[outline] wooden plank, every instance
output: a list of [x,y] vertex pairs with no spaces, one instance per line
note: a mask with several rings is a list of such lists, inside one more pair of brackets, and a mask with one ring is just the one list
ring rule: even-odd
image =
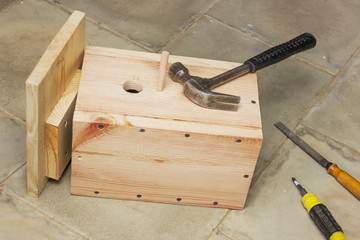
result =
[[[261,145],[263,139],[242,138],[240,143],[236,141],[238,138],[226,136],[210,135],[153,129],[146,128],[142,133],[139,127],[120,126],[105,124],[103,129],[99,129],[97,124],[76,123],[75,131],[80,130],[84,135],[83,142],[76,147],[73,153],[71,187],[71,193],[79,195],[170,203],[178,203],[176,199],[181,198],[181,204],[214,207],[213,203],[217,201],[216,207],[242,209],[244,205]],[[137,198],[138,193],[142,195],[141,199]],[[185,134],[191,134],[187,138]]]
[[81,74],[81,70],[78,70],[70,82],[68,86],[47,120],[46,119],[45,136],[46,136],[45,140],[46,148],[45,146],[46,158],[46,176],[53,179],[59,180],[65,168],[71,159],[72,147],[72,122],[78,88]]
[[[147,53],[96,47],[88,47],[85,52],[84,61],[73,123],[73,148],[71,187],[71,193],[80,195],[204,206],[242,209],[244,205],[262,143],[262,132],[256,74],[249,74],[216,89],[222,92],[241,96],[242,100],[238,112],[233,112],[205,109],[194,104],[184,96],[182,86],[166,76],[165,87],[162,92],[156,91],[159,75],[160,54]],[[239,65],[238,63],[174,56],[170,55],[168,67],[174,62],[179,61],[189,68],[191,74],[207,77],[216,75]],[[138,94],[125,91],[127,87],[138,90]],[[182,199],[179,203],[176,198]]]
[[[161,54],[157,54],[98,47],[87,47],[84,59],[84,63],[80,86],[87,86],[82,88],[82,92],[79,96],[76,111],[91,112],[118,115],[165,119],[177,119],[188,122],[196,122],[234,126],[239,129],[261,129],[261,122],[259,106],[257,80],[255,74],[248,74],[219,87],[215,91],[241,96],[241,103],[237,112],[233,112],[217,110],[211,110],[197,106],[185,97],[182,90],[183,86],[173,81],[167,76],[165,80],[165,90],[157,92],[157,80],[159,76],[159,65]],[[207,77],[214,76],[239,65],[239,63],[193,58],[170,55],[168,66],[177,61],[184,63],[192,75]],[[137,84],[143,89],[135,95],[124,91],[123,87],[130,82]]]
[[32,196],[38,196],[46,184],[48,180],[46,176],[45,137],[45,122],[48,118],[74,75],[81,65],[83,58],[85,31],[85,13],[74,11],[52,41],[30,75],[26,82],[26,119],[27,141],[27,172],[28,194]]

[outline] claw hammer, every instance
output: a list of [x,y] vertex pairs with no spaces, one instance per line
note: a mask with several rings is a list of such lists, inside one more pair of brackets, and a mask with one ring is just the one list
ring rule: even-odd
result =
[[244,64],[237,67],[226,72],[211,78],[203,78],[190,75],[188,70],[182,63],[178,62],[174,63],[170,66],[169,73],[171,79],[184,85],[184,95],[190,100],[196,104],[206,108],[230,111],[237,111],[240,101],[240,97],[211,91],[212,89],[248,73],[254,73],[258,70],[283,60],[297,53],[313,48],[316,44],[316,39],[311,33],[305,33],[287,42],[274,47],[244,62]]

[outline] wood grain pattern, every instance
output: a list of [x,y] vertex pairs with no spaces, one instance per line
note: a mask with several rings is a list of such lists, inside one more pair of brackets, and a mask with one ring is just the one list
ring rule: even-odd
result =
[[239,209],[243,207],[261,145],[262,140],[247,138],[238,143],[236,137],[209,135],[146,128],[144,133],[139,127],[119,126],[109,124],[100,130],[97,124],[85,124],[79,129],[86,129],[83,133],[82,142],[73,152],[72,169],[71,193],[80,195],[139,200],[136,196],[141,193],[143,201],[152,201],[172,203],[177,203],[177,198],[182,198],[181,204],[208,206],[212,207],[214,202],[218,203],[216,207]]
[[46,177],[45,134],[45,122],[48,118],[74,75],[81,65],[83,59],[85,32],[85,14],[75,10],[52,41],[26,81],[26,118],[27,140],[27,172],[28,194],[37,198],[49,179]]
[[[188,100],[183,94],[181,85],[166,77],[166,86],[162,92],[157,91],[160,54],[155,54],[88,46],[86,50],[73,123],[73,148],[71,187],[71,193],[80,195],[182,204],[239,209],[243,208],[262,142],[262,133],[256,75],[250,74],[221,87],[215,90],[242,96],[243,101],[238,112],[228,112],[201,108]],[[188,67],[192,74],[208,77],[240,65],[235,63],[184,57],[170,55],[168,66],[178,60]],[[130,93],[122,89],[128,80],[140,85],[143,89],[138,93]]]
[[163,91],[164,87],[164,83],[167,71],[167,67],[168,63],[169,52],[165,51],[163,51],[161,55],[159,71],[159,77],[157,91]]
[[46,121],[45,133],[46,139],[45,137],[46,167],[46,176],[53,179],[59,180],[65,168],[71,159],[72,147],[72,121],[75,108],[75,103],[81,74],[81,70],[78,70],[72,79],[48,118]]
[[[148,118],[173,119],[190,122],[197,122],[226,125],[241,128],[261,129],[261,121],[259,107],[257,79],[255,74],[248,74],[213,90],[241,96],[241,103],[237,112],[233,112],[217,110],[211,110],[200,107],[188,100],[183,93],[181,84],[173,82],[167,75],[165,80],[166,90],[157,92],[157,80],[159,76],[159,60],[161,54],[157,54],[98,47],[87,47],[84,59],[84,63],[80,86],[87,86],[82,88],[82,93],[79,97],[76,111],[95,112],[109,114],[148,117]],[[180,61],[187,67],[192,75],[207,77],[214,76],[239,65],[239,63],[200,59],[170,55],[167,69],[174,62]],[[142,86],[142,91],[136,94],[125,92],[122,85],[129,80]]]

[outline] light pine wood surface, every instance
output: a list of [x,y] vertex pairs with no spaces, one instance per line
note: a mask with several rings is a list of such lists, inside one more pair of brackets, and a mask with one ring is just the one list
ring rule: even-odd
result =
[[[73,123],[73,151],[71,185],[71,193],[80,195],[182,204],[239,209],[243,208],[262,142],[262,134],[256,74],[249,74],[220,87],[214,90],[231,94],[240,95],[242,99],[238,112],[229,112],[202,108],[189,101],[183,94],[182,86],[166,76],[164,91],[157,91],[161,54],[157,54],[98,47],[88,47],[85,52],[84,61]],[[189,68],[191,74],[206,77],[213,76],[239,65],[238,63],[174,56],[170,54],[167,69],[174,62],[179,61]],[[127,92],[127,88],[135,89],[139,93]]]
[[47,170],[46,161],[46,147],[50,145],[46,143],[45,130],[46,121],[61,98],[69,83],[81,65],[83,59],[85,32],[85,13],[74,11],[52,41],[28,78],[26,82],[26,123],[27,139],[26,143],[27,153],[27,174],[28,194],[32,196],[38,197],[48,180],[46,174]]
[[72,122],[78,88],[81,74],[81,70],[79,69],[72,79],[48,118],[46,121],[45,135],[46,168],[46,176],[53,179],[59,180],[71,158],[72,148]]

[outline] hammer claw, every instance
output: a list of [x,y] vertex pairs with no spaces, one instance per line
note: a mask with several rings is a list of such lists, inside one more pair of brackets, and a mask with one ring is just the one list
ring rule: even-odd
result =
[[219,93],[215,92],[211,92],[211,95],[209,96],[209,100],[213,102],[223,103],[238,104],[240,103],[240,97],[238,96],[226,94]]
[[208,98],[208,104],[206,105],[208,108],[222,110],[233,111],[237,111],[240,102],[240,98],[241,97],[232,95],[219,93],[215,92],[211,92],[211,94]]
[[236,111],[238,110],[238,106],[240,105],[236,104],[232,104],[216,102],[212,102],[205,106],[206,108],[219,110],[232,111]]

